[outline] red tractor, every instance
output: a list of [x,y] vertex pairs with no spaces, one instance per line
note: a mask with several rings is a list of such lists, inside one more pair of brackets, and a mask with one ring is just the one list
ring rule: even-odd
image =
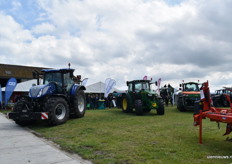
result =
[[202,144],[202,119],[205,119],[206,117],[210,119],[210,121],[214,121],[218,123],[222,122],[223,123],[227,123],[227,126],[226,131],[224,135],[227,135],[231,133],[232,129],[232,107],[230,97],[228,94],[226,98],[228,100],[230,104],[230,108],[229,109],[221,108],[216,108],[212,106],[212,100],[210,96],[210,93],[208,81],[202,84],[201,91],[200,90],[201,96],[201,100],[196,103],[196,107],[194,113],[194,126],[200,126],[199,129],[199,143]]

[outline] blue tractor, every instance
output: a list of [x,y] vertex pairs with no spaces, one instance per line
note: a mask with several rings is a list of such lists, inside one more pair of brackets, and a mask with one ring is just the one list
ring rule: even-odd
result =
[[[86,88],[80,84],[80,75],[78,80],[78,75],[76,78],[74,75],[74,69],[67,68],[63,69],[45,69],[41,71],[43,73],[35,72],[33,74],[36,79],[37,77],[37,85],[32,86],[29,91],[29,95],[27,96],[21,97],[14,107],[12,112],[8,113],[8,118],[12,119],[18,124],[23,126],[28,125],[38,120],[46,120],[50,126],[57,125],[65,123],[69,117],[76,118],[80,118],[85,115],[86,107],[86,100],[84,91]],[[43,84],[39,86],[39,79],[42,75]]]

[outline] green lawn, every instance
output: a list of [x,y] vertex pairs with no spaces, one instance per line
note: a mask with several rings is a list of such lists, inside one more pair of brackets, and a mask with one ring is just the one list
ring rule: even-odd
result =
[[[226,137],[222,136],[225,131],[225,124],[221,124],[221,129],[218,129],[216,122],[210,122],[209,119],[203,120],[203,145],[198,144],[198,127],[193,127],[193,112],[180,113],[175,107],[165,107],[166,113],[162,116],[156,115],[156,110],[143,116],[137,116],[134,114],[128,114],[124,113],[119,109],[93,110],[88,110],[84,118],[70,120],[66,123],[62,125],[53,127],[49,127],[44,124],[37,124],[29,127],[36,131],[46,138],[53,141],[58,144],[64,149],[68,151],[77,153],[86,159],[88,159],[96,163],[156,163],[175,164],[198,163],[210,164],[214,163],[227,164],[232,163],[232,142],[226,141]],[[210,159],[206,156],[220,156],[229,157],[229,159]]]

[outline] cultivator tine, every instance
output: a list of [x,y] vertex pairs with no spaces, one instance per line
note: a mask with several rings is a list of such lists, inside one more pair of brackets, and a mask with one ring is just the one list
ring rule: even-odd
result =
[[220,124],[221,123],[217,122],[218,129],[220,129]]
[[227,124],[226,131],[224,135],[223,136],[230,134],[232,130],[232,126],[229,124]]

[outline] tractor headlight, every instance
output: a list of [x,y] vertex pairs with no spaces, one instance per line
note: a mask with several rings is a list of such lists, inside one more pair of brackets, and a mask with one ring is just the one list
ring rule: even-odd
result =
[[42,90],[44,89],[40,89],[40,90],[37,96],[38,97],[42,96]]
[[42,89],[43,90],[42,93],[43,95],[46,94],[49,88],[49,86],[47,86]]
[[49,88],[49,86],[47,86],[41,89],[40,90],[37,96],[37,97],[41,97],[41,96],[46,94]]

